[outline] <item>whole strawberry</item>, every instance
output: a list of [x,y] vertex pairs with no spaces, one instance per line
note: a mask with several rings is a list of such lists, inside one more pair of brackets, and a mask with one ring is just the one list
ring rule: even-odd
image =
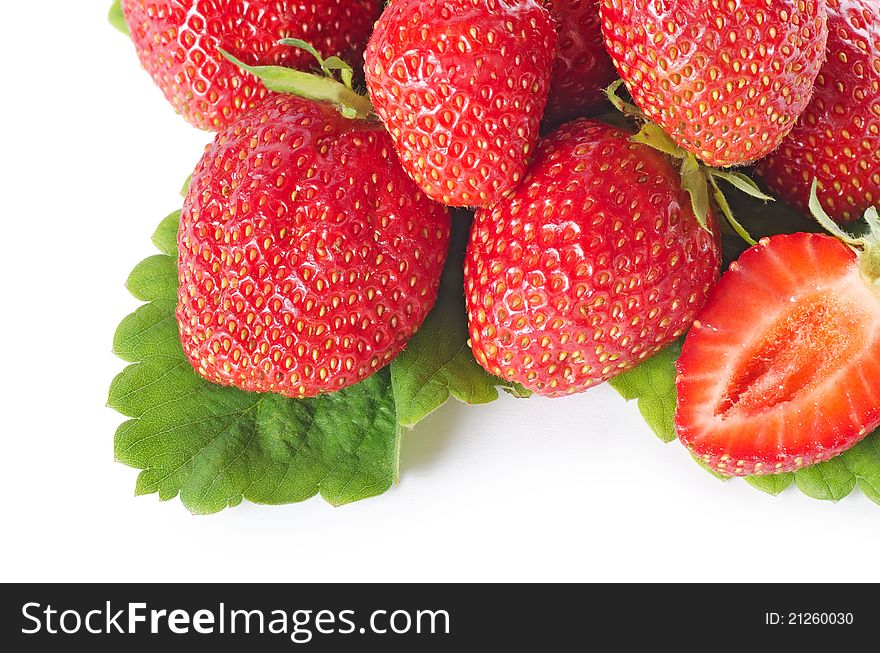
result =
[[545,117],[549,125],[557,125],[574,118],[593,114],[609,106],[604,90],[618,76],[606,49],[602,34],[597,0],[550,0],[545,4],[558,25],[558,50],[551,80],[551,86]]
[[660,2],[641,0],[601,0],[602,27],[608,50],[633,99],[651,120],[659,124],[677,144],[711,166],[722,167],[740,165],[758,160],[776,148],[808,104],[815,79],[824,60],[827,33],[825,0],[664,0]]
[[335,391],[361,381],[392,361],[422,322],[434,304],[448,245],[451,224],[447,209],[425,197],[400,167],[386,132],[377,123],[345,118],[332,106],[279,94],[247,113],[216,137],[195,170],[183,208],[179,237],[179,303],[177,314],[184,351],[198,373],[210,381],[251,391],[305,397]]
[[812,180],[818,179],[820,201],[831,217],[840,222],[855,220],[871,206],[880,204],[880,4],[875,0],[828,0],[828,59],[817,78],[814,96],[806,110],[780,147],[759,163],[757,173],[775,193],[803,212],[807,212]]
[[512,197],[477,213],[466,258],[465,285],[472,348],[477,359],[490,373],[517,382],[542,395],[557,396],[582,391],[627,370],[679,337],[689,326],[718,276],[720,257],[718,237],[699,225],[678,173],[665,156],[653,148],[629,141],[631,134],[596,121],[579,120],[566,125],[541,142],[525,180]]
[[877,291],[880,274],[880,217],[873,207],[865,214],[871,231],[865,239],[854,239],[836,228],[829,216],[817,214],[823,224],[842,239],[811,233],[772,236],[746,252],[721,279],[687,337],[678,363],[676,428],[680,439],[704,464],[725,475],[763,475],[795,471],[845,452],[880,425],[880,296]]
[[280,39],[293,37],[310,41],[321,54],[328,56],[362,48],[382,5],[381,0],[311,0],[304,2],[286,0],[123,0],[122,9],[140,60],[176,111],[196,127],[209,130],[221,130],[265,98],[268,92],[262,83],[219,55],[218,48],[224,49],[250,65],[279,65],[307,69],[314,65],[314,58],[305,52],[278,45]]
[[451,206],[490,206],[515,188],[522,179],[536,141],[547,98],[556,45],[555,24],[538,0],[392,0],[382,15],[367,46],[365,72],[374,107],[391,134],[403,166],[429,197]]

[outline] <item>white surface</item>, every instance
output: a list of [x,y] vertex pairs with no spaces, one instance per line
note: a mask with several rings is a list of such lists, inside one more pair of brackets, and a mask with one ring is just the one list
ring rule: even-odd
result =
[[0,25],[4,70],[2,185],[3,199],[2,406],[0,580],[178,581],[531,580],[880,580],[880,569],[865,558],[880,539],[880,509],[857,492],[838,505],[812,501],[793,490],[775,499],[738,482],[720,483],[699,469],[678,444],[663,445],[646,429],[636,411],[606,387],[568,400],[519,402],[507,398],[488,408],[448,405],[405,439],[402,457],[402,484],[384,496],[337,510],[317,499],[288,507],[242,506],[211,517],[192,517],[179,503],[132,496],[136,471],[113,463],[112,436],[121,418],[105,407],[108,383],[124,366],[110,352],[114,327],[137,303],[122,286],[133,265],[153,251],[149,238],[160,219],[178,205],[177,190],[210,138],[177,118],[137,63],[132,47],[104,22],[105,0],[77,3],[57,1],[9,4]]

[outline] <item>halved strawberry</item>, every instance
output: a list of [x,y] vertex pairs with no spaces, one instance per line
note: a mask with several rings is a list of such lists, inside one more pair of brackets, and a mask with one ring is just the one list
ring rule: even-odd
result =
[[676,425],[680,439],[703,462],[724,475],[772,474],[796,470],[845,452],[880,424],[880,291],[875,236],[847,242],[859,251],[828,235],[800,233],[764,239],[735,262],[710,295],[709,300],[687,338],[678,365]]

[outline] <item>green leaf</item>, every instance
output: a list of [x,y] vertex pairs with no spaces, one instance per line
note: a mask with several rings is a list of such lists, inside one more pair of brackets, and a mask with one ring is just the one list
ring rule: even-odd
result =
[[682,188],[690,195],[693,212],[698,222],[704,230],[710,231],[708,223],[709,200],[707,179],[698,161],[692,154],[688,154],[682,162],[681,171]]
[[638,400],[638,408],[650,427],[659,438],[665,442],[670,442],[676,439],[674,420],[676,404],[676,390],[675,381],[677,373],[675,363],[681,352],[680,343],[675,343],[640,365],[612,379],[610,383],[627,401]]
[[745,477],[744,480],[753,487],[761,491],[775,496],[779,494],[789,487],[794,481],[794,474],[781,474]]
[[716,178],[721,179],[729,183],[741,191],[752,197],[766,201],[776,201],[773,197],[764,193],[752,179],[743,173],[713,169],[710,168],[710,175]]
[[440,289],[436,306],[405,350],[391,365],[392,380],[399,421],[402,425],[413,426],[444,404],[451,396],[468,404],[484,404],[497,400],[499,394],[496,386],[501,386],[516,397],[527,397],[531,393],[516,384],[507,384],[485,371],[475,360],[468,344],[468,331],[463,286],[463,263],[470,222],[465,215],[459,214],[454,216],[451,251]]
[[123,360],[134,363],[153,357],[164,356],[178,360],[183,357],[176,318],[174,314],[177,302],[165,300],[152,302],[141,307],[122,321],[114,337],[113,352]]
[[849,470],[855,477],[858,485],[865,495],[874,502],[880,504],[880,429],[844,453],[841,457]]
[[348,88],[352,88],[353,78],[354,72],[351,66],[346,62],[336,56],[332,56],[323,61],[322,68],[328,74],[332,74],[333,71],[338,71],[344,85]]
[[494,381],[498,384],[498,387],[506,393],[518,399],[526,399],[533,396],[533,392],[518,383],[505,381],[505,380],[492,377]]
[[111,6],[108,15],[108,20],[113,27],[126,36],[130,36],[130,31],[121,8],[121,0],[115,0]]
[[[745,232],[755,240],[783,233],[794,233],[812,231],[822,232],[821,226],[813,219],[809,219],[782,201],[766,202],[737,191],[726,198],[732,213]],[[750,246],[741,236],[722,233],[725,264],[735,260]]]
[[685,153],[666,133],[663,129],[656,124],[651,122],[646,122],[638,133],[634,136],[630,138],[631,141],[647,145],[652,148],[676,158],[680,159],[685,157]]
[[344,84],[332,78],[279,66],[251,66],[243,62],[220,48],[220,54],[243,70],[257,77],[269,90],[320,102],[326,102],[337,106],[347,118],[366,118],[372,113],[372,107],[369,98],[360,95]]
[[639,107],[632,103],[625,101],[619,94],[620,88],[624,83],[622,79],[618,79],[611,84],[605,89],[605,93],[608,98],[617,111],[627,116],[638,118],[644,120],[645,116]]
[[795,482],[797,486],[803,493],[812,498],[823,500],[838,501],[849,494],[854,488],[856,484],[856,477],[851,471],[843,458],[838,457],[821,463],[805,468],[794,473]]
[[862,240],[853,236],[842,229],[827,213],[822,206],[817,194],[818,188],[818,182],[815,178],[812,183],[809,204],[809,208],[813,216],[823,228],[843,242],[855,247],[860,247],[864,244]]
[[754,246],[758,243],[736,217],[728,202],[726,197],[714,178],[710,176],[709,181],[713,190],[713,196],[727,223],[742,240],[750,246]]
[[177,272],[176,267],[168,264],[170,257],[164,254],[160,254],[148,258],[137,265],[128,278],[126,286],[133,296],[142,301],[153,301],[163,299],[173,301],[177,295]]
[[314,57],[321,68],[325,68],[325,61],[321,55],[314,46],[310,43],[301,39],[295,38],[283,38],[278,41],[279,44],[287,46],[294,47],[301,49],[312,55]]
[[181,212],[178,210],[167,216],[160,224],[157,228],[152,237],[152,241],[159,251],[169,256],[176,257],[178,252],[177,243],[177,235]]
[[198,375],[185,358],[179,339],[175,314],[177,288],[176,235],[179,213],[173,213],[162,222],[153,237],[161,253],[142,262],[129,277],[128,286],[136,296],[148,302],[121,322],[114,339],[114,352],[131,364],[110,384],[109,405],[130,419],[118,428],[115,439],[116,460],[141,470],[136,483],[136,494],[158,494],[163,501],[177,496],[195,514],[213,513],[246,500],[257,503],[276,504],[303,501],[318,494],[335,506],[381,494],[391,486],[396,476],[401,430],[397,422],[390,370],[386,368],[363,382],[339,392],[303,401],[274,395],[249,393],[209,383]]

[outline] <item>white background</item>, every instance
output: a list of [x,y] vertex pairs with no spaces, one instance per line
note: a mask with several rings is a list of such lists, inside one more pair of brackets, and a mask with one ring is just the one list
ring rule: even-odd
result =
[[179,581],[672,580],[677,581],[880,580],[875,552],[880,536],[880,508],[857,492],[837,505],[810,500],[792,489],[775,499],[736,481],[720,483],[697,467],[679,444],[662,445],[649,431],[636,412],[607,387],[565,400],[502,401],[479,409],[451,403],[405,437],[401,484],[379,498],[335,510],[318,499],[286,507],[244,505],[212,517],[193,517],[178,503],[133,496],[136,471],[114,463],[112,441],[121,418],[105,406],[109,382],[124,366],[110,351],[115,326],[137,303],[122,286],[133,265],[154,251],[149,238],[161,218],[179,206],[178,190],[210,137],[178,119],[137,63],[132,46],[105,23],[106,0],[87,2],[9,2],[0,25],[3,60],[1,247],[3,277],[0,330],[0,380],[3,411],[0,457],[0,580]]

